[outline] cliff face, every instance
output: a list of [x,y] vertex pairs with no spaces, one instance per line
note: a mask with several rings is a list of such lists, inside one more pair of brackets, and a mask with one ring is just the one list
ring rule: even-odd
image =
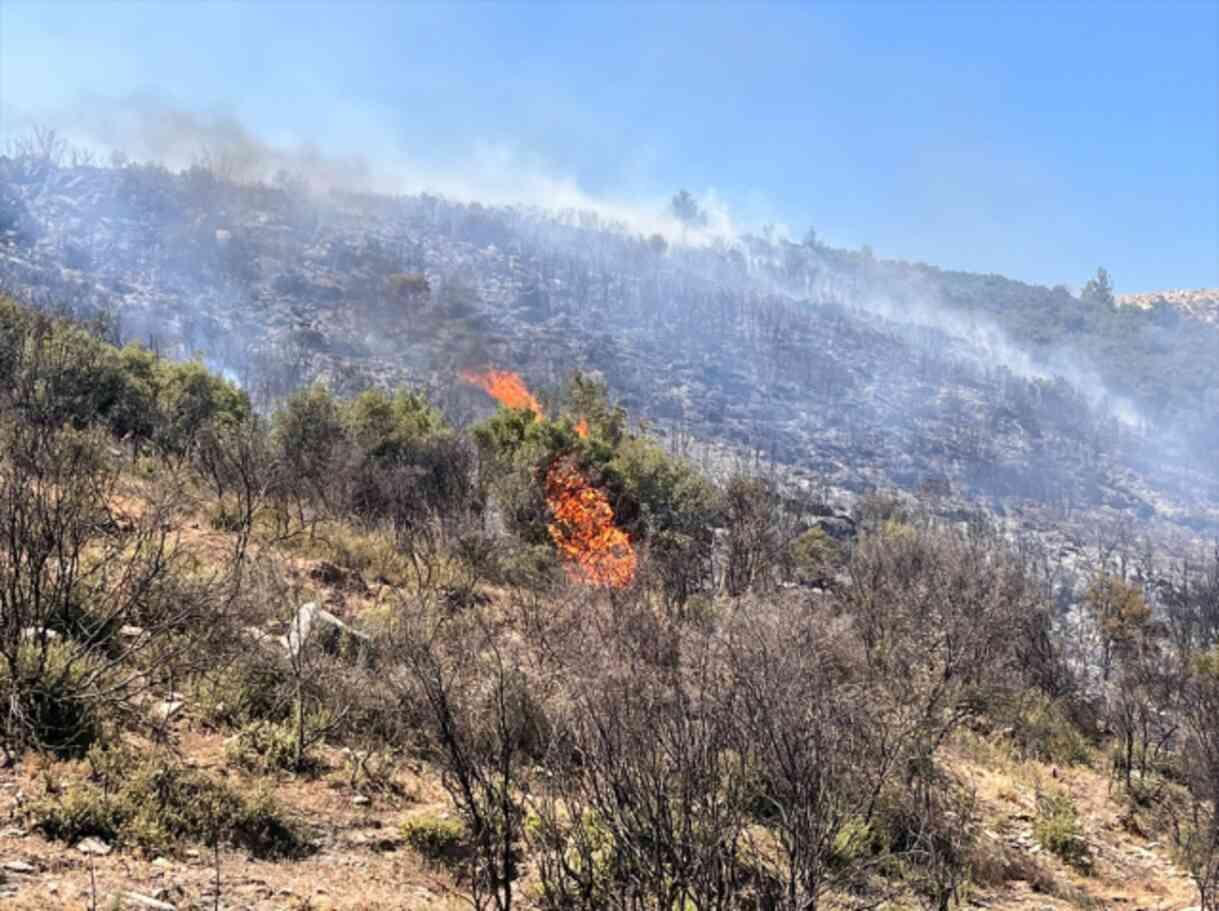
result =
[[[536,388],[557,384],[574,369],[600,372],[632,415],[645,419],[674,446],[717,468],[775,466],[792,482],[844,503],[878,486],[910,490],[946,516],[962,519],[980,510],[1048,538],[1066,555],[1092,535],[1098,521],[1207,535],[1219,528],[1219,480],[1209,461],[1193,456],[1219,411],[1189,384],[1207,389],[1209,368],[1190,368],[1175,348],[1184,337],[1219,361],[1219,336],[1167,327],[1162,319],[1128,324],[1129,315],[1097,312],[1061,291],[874,259],[862,254],[750,237],[706,247],[669,246],[590,215],[462,205],[433,197],[311,197],[293,185],[237,187],[198,169],[178,176],[154,167],[58,169],[37,161],[0,159],[0,287],[35,304],[99,320],[116,339],[140,341],[174,357],[198,355],[267,401],[319,377],[344,392],[366,385],[421,384],[457,420],[470,419],[487,407],[484,398],[455,379],[462,367],[488,365],[519,371]],[[1177,307],[1201,321],[1204,307]],[[1179,380],[1162,366],[1179,362]]]

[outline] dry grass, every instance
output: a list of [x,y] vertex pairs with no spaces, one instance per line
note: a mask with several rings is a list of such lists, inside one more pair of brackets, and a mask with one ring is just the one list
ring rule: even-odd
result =
[[[1131,833],[1124,819],[1126,804],[1120,790],[1102,770],[1083,766],[1060,767],[1032,760],[1023,761],[1000,739],[989,739],[966,733],[956,737],[947,754],[948,764],[977,790],[984,856],[989,862],[974,877],[985,880],[977,895],[996,909],[1122,907],[1145,909],[1181,909],[1196,904],[1197,896],[1188,875],[1175,864],[1168,832],[1145,832],[1146,838]],[[1032,835],[1039,794],[1064,794],[1074,803],[1095,862],[1087,875],[1037,845]],[[1018,872],[1021,877],[1004,883],[1002,879]]]
[[[409,815],[450,812],[440,784],[421,767],[404,765],[395,777],[396,791],[407,798],[375,796],[363,804],[348,786],[337,751],[327,757],[337,771],[319,780],[289,779],[272,783],[274,797],[297,819],[305,822],[320,849],[302,860],[267,862],[230,849],[220,851],[221,906],[261,909],[454,909],[465,906],[453,881],[402,843],[398,825]],[[33,875],[8,874],[8,884],[20,887],[19,895],[3,900],[3,906],[23,911],[91,908],[91,867],[96,880],[97,908],[108,909],[115,897],[129,891],[162,898],[178,907],[212,907],[215,877],[214,856],[205,845],[194,845],[179,858],[147,857],[128,850],[93,859],[74,849],[13,828],[0,828],[0,862],[20,860],[37,868]],[[0,772],[0,815],[11,817],[19,802],[42,791],[44,772],[50,771],[65,783],[88,774],[85,763],[59,763],[50,768],[45,761],[29,758],[18,767]],[[224,763],[224,737],[183,726],[175,744],[190,764],[220,776],[236,775]]]
[[[1062,767],[1023,758],[1004,739],[963,732],[950,745],[944,758],[952,772],[976,790],[982,830],[968,897],[991,909],[1032,910],[1117,907],[1174,911],[1196,904],[1196,894],[1187,876],[1174,865],[1167,833],[1145,829],[1142,835],[1131,833],[1123,797],[1099,765]],[[469,907],[452,875],[408,846],[400,835],[403,820],[451,816],[452,808],[435,772],[418,762],[402,761],[394,772],[391,790],[362,794],[352,788],[347,756],[331,747],[320,747],[324,774],[314,778],[285,776],[262,779],[289,814],[306,826],[318,850],[302,860],[261,861],[228,849],[220,851],[221,907],[257,909],[452,909]],[[95,858],[21,830],[15,822],[19,804],[42,792],[46,760],[30,759],[0,773],[0,863],[22,861],[36,868],[33,874],[6,873],[0,889],[17,886],[18,894],[0,900],[3,907],[23,911],[93,908],[107,909],[127,891],[158,897],[179,908],[214,907],[215,859],[204,845],[195,845],[176,858],[145,857],[129,850]],[[272,546],[272,530],[260,525],[251,550],[271,563],[295,597],[320,600],[348,618],[373,620],[399,587],[410,585],[407,569],[381,536],[337,525]],[[1074,802],[1096,863],[1088,876],[1038,846],[1031,833],[1041,793],[1064,794]],[[189,708],[171,725],[170,744],[188,764],[223,778],[249,778],[225,761],[225,736],[198,725]],[[231,551],[232,535],[213,527],[203,509],[182,519],[180,537],[195,553],[220,559]],[[317,581],[313,571],[322,559],[358,573],[365,586],[332,587]],[[88,774],[84,763],[59,763],[49,771],[64,781]],[[137,483],[119,506],[131,516],[141,509]],[[493,601],[507,600],[505,592],[487,589]]]

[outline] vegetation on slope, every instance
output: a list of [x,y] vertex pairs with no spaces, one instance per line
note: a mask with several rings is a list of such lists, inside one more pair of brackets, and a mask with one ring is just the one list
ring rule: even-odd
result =
[[[403,837],[451,873],[477,907],[625,909],[872,907],[887,900],[942,910],[1017,879],[1069,894],[1043,863],[999,860],[981,822],[977,789],[954,758],[964,749],[1020,751],[1061,764],[1092,762],[1111,775],[1133,826],[1171,833],[1209,911],[1214,908],[1219,849],[1215,802],[1219,770],[1219,572],[1194,567],[1166,590],[1147,590],[1115,561],[1103,562],[1070,621],[1056,614],[1034,563],[984,528],[946,529],[877,499],[858,515],[859,535],[832,543],[819,530],[816,504],[789,503],[758,478],[709,481],[632,430],[598,385],[577,375],[547,417],[505,409],[464,434],[415,392],[368,392],[344,402],[319,386],[299,392],[272,416],[253,413],[241,392],[195,365],[167,364],[138,349],[114,350],[78,329],[5,304],[0,402],[0,744],[11,759],[27,752],[87,758],[92,782],[46,789],[24,811],[49,838],[102,837],[125,850],[172,851],[193,841],[282,856],[309,851],[306,828],[271,800],[175,762],[169,721],[188,699],[200,723],[233,738],[224,762],[250,780],[318,774],[323,753],[347,748],[371,781],[375,755],[407,757],[436,771],[459,825],[409,820]],[[559,457],[570,459],[604,495],[640,553],[640,570],[624,588],[586,586],[570,579],[547,531],[543,473]],[[1074,867],[1085,897],[1092,861],[1078,817],[1060,795],[1046,794],[1035,836]],[[291,570],[318,557],[316,586]]]

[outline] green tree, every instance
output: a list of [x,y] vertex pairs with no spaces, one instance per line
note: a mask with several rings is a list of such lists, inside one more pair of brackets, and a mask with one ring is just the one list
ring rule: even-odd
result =
[[1095,276],[1086,283],[1081,293],[1081,301],[1101,304],[1111,308],[1115,305],[1112,282],[1109,273],[1103,267],[1099,267]]
[[310,497],[328,502],[328,491],[340,462],[347,437],[341,407],[324,385],[316,384],[292,395],[274,415],[274,435],[280,457],[287,468],[290,488],[295,493],[302,512],[304,501]]
[[161,362],[157,393],[163,418],[158,435],[158,441],[166,453],[185,454],[205,425],[213,421],[239,423],[251,414],[249,398],[242,390],[209,372],[200,362],[175,363]]
[[361,393],[347,406],[345,418],[354,440],[369,458],[377,462],[388,463],[403,460],[411,451],[413,444],[443,433],[447,427],[443,417],[421,394],[405,390],[391,396],[380,390],[371,389]]
[[1135,648],[1151,616],[1151,610],[1141,590],[1120,578],[1109,574],[1099,574],[1091,583],[1085,595],[1084,602],[1098,626],[1101,640],[1101,657],[1103,678],[1107,681],[1111,674],[1115,656]]
[[610,402],[607,385],[604,381],[577,370],[570,377],[565,390],[566,410],[570,411],[573,420],[577,423],[584,419],[591,435],[604,441],[611,446],[617,446],[626,434],[627,415],[623,408]]
[[687,190],[681,189],[670,201],[670,213],[683,224],[684,229],[705,227],[708,222],[707,214],[699,205],[696,199]]

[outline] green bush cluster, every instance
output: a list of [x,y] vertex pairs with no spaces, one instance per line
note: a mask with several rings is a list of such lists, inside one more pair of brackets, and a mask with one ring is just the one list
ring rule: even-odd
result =
[[251,413],[247,395],[197,362],[180,363],[161,359],[139,346],[114,347],[69,322],[50,318],[0,298],[0,384],[11,410],[40,425],[105,426],[117,437],[153,444],[167,453],[181,454],[187,450],[201,429],[210,421],[242,421]]
[[[605,490],[617,524],[635,542],[646,542],[662,586],[682,602],[704,585],[720,504],[715,487],[690,464],[669,454],[645,436],[628,433],[622,409],[610,405],[605,385],[576,373],[558,406],[559,418],[542,419],[525,410],[503,409],[471,429],[479,450],[483,484],[493,495],[512,531],[530,545],[549,545],[549,515],[544,497],[545,474],[559,456],[571,457],[592,483]],[[589,435],[582,437],[574,429],[582,419],[587,425]]]
[[[228,762],[247,771],[262,774],[287,771],[300,771],[296,759],[296,735],[291,723],[278,723],[266,721],[254,721],[244,727],[232,738],[226,742],[225,756]],[[308,757],[302,757],[302,762],[309,764]]]
[[89,754],[95,780],[73,783],[56,793],[49,793],[29,803],[24,811],[28,819],[46,838],[73,843],[90,835],[117,845],[138,847],[149,853],[170,853],[185,843],[230,843],[260,857],[299,856],[307,847],[301,830],[286,818],[272,798],[265,793],[243,794],[199,771],[190,769],[159,755],[141,755],[127,748],[118,746],[104,749],[95,747]]
[[1010,736],[1013,743],[1023,757],[1064,766],[1090,765],[1094,757],[1094,745],[1067,714],[1063,705],[1040,691],[1030,690],[1018,696],[1014,703],[1016,708],[1010,720]]
[[45,650],[32,638],[21,643],[15,654],[15,662],[0,656],[0,703],[6,707],[8,715],[6,736],[15,747],[30,741],[35,746],[61,758],[80,758],[103,736],[103,712],[98,702],[91,697],[104,686],[101,661],[76,643],[53,639],[47,641]]
[[437,863],[452,865],[463,861],[469,854],[469,844],[465,829],[459,820],[428,815],[411,818],[401,824],[400,832],[404,841],[427,860]]
[[422,394],[404,389],[392,394],[377,390],[366,390],[347,402],[337,400],[326,388],[316,385],[291,395],[273,417],[274,452],[286,469],[283,493],[285,498],[323,504],[343,514],[368,522],[387,522],[396,532],[407,533],[434,517],[450,525],[459,522],[476,504],[473,483],[473,451]]
[[237,729],[256,722],[284,722],[290,717],[293,701],[292,683],[287,665],[268,660],[257,651],[252,650],[237,658],[218,672],[205,674],[195,679],[192,696],[193,704],[203,720],[210,725]]
[[1041,846],[1082,872],[1091,873],[1094,858],[1081,825],[1075,804],[1067,794],[1056,794],[1038,796],[1038,812],[1033,824],[1033,835]]

